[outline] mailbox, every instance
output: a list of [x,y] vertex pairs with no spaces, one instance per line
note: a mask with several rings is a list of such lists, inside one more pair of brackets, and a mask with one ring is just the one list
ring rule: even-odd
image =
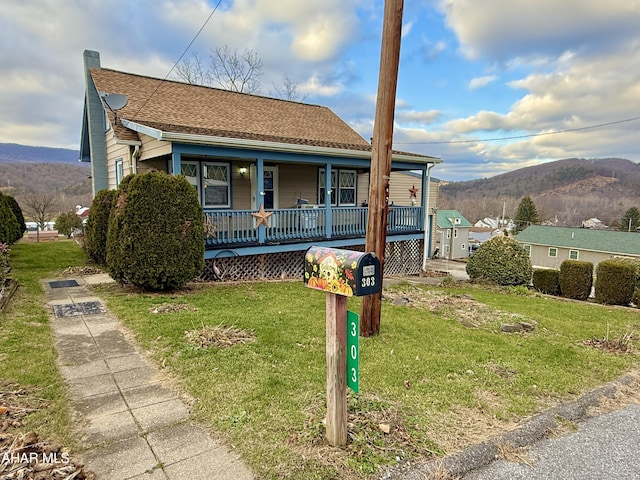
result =
[[366,253],[348,250],[313,246],[308,249],[305,255],[304,266],[304,282],[307,287],[345,296],[364,296],[379,293],[382,287],[380,261],[374,253]]

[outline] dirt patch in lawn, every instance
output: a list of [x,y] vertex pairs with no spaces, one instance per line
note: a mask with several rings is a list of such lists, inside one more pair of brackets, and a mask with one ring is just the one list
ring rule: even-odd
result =
[[205,326],[199,329],[184,332],[188,342],[194,345],[198,348],[207,348],[212,347],[225,348],[240,344],[257,341],[253,331],[225,325],[220,325],[216,326]]
[[93,473],[85,471],[83,465],[74,462],[67,450],[60,446],[53,445],[38,436],[36,432],[23,432],[23,420],[31,413],[41,409],[49,408],[49,404],[26,390],[16,383],[0,379],[0,477],[4,480],[24,479],[37,480],[64,480],[68,479],[87,480],[94,480],[98,477]]
[[394,305],[410,308],[418,308],[427,309],[435,314],[441,315],[447,318],[455,319],[467,327],[476,328],[484,326],[490,323],[518,323],[522,322],[536,324],[533,320],[521,315],[503,311],[486,305],[476,300],[472,295],[464,294],[451,294],[441,291],[425,290],[411,286],[400,289],[386,289],[383,294],[383,298]]

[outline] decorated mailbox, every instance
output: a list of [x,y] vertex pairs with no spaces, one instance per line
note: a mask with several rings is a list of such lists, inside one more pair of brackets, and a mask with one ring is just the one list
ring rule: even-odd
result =
[[308,249],[305,255],[304,270],[304,283],[308,287],[344,296],[361,296],[379,293],[382,287],[380,262],[374,253],[366,253],[348,250],[314,246]]

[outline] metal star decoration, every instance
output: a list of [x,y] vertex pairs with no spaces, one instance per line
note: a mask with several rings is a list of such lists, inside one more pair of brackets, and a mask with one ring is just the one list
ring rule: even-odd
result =
[[255,228],[259,228],[260,225],[264,225],[266,228],[270,228],[269,222],[269,218],[274,212],[265,212],[263,205],[260,205],[260,209],[256,212],[250,213],[256,219]]
[[409,190],[410,194],[410,199],[418,198],[417,197],[418,188],[415,187],[415,186],[414,184]]

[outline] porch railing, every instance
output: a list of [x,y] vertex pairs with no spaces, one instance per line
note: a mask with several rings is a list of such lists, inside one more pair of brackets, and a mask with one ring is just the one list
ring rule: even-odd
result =
[[[331,229],[327,232],[327,212],[326,208],[308,209],[304,208],[269,210],[273,214],[268,218],[270,227],[265,229],[264,243],[316,239],[322,239],[330,237],[356,237],[365,235],[366,231],[368,211],[368,207],[336,207],[331,210]],[[216,210],[204,212],[209,217],[206,240],[209,245],[250,244],[260,243],[259,231],[255,226],[254,210]],[[422,231],[424,226],[423,207],[393,207],[389,210],[387,230],[389,234],[398,234]]]

